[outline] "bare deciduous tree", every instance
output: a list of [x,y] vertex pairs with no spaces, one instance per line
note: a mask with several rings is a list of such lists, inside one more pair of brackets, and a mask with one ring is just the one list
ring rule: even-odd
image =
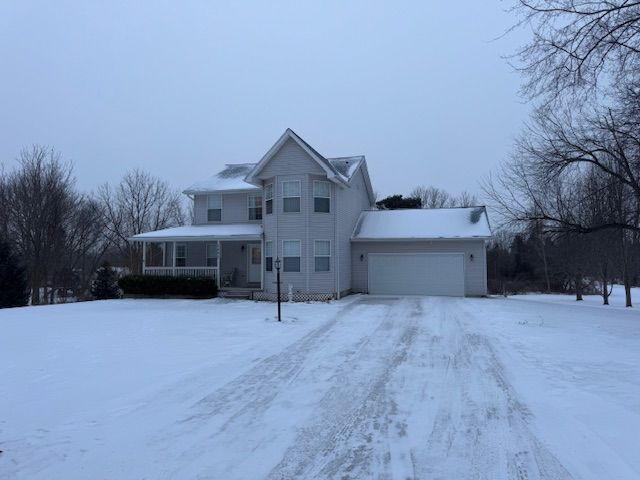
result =
[[432,209],[437,208],[466,207],[478,205],[478,201],[477,196],[464,190],[459,196],[455,197],[445,190],[432,186],[418,186],[411,191],[410,196],[420,198],[422,202],[422,208]]
[[169,187],[168,183],[141,170],[136,169],[127,173],[118,185],[113,187],[107,184],[102,185],[97,192],[105,217],[105,223],[108,237],[112,244],[116,246],[122,258],[133,272],[141,272],[142,249],[141,245],[131,242],[127,239],[138,233],[166,228],[182,224],[184,220],[180,194]]
[[559,98],[565,93],[580,94],[591,93],[604,84],[616,84],[637,76],[640,54],[640,2],[625,0],[578,1],[574,0],[519,0],[513,9],[519,17],[518,26],[525,26],[533,31],[533,39],[515,54],[517,66],[527,78],[523,86],[523,93],[530,98],[536,97]]
[[52,281],[59,270],[66,251],[66,228],[73,220],[74,210],[79,198],[75,191],[71,164],[63,163],[59,153],[45,146],[35,145],[22,150],[18,159],[19,168],[5,177],[4,195],[7,235],[14,245],[27,266],[32,295],[32,304],[38,304],[42,301],[41,292],[44,291],[46,301],[48,288],[54,286]]

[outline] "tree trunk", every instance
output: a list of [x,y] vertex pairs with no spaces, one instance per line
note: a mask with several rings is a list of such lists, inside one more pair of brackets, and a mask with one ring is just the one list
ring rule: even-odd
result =
[[609,297],[608,284],[606,275],[604,275],[602,279],[602,283],[603,287],[602,286],[603,305],[609,305]]
[[583,299],[583,291],[582,278],[580,275],[576,275],[575,278],[575,285],[576,301],[582,301]]
[[631,286],[631,280],[626,262],[624,268],[624,273],[623,278],[624,276],[625,301],[625,307],[632,307]]
[[546,248],[543,237],[540,237],[541,250],[543,263],[543,268],[546,286],[546,292],[547,294],[551,293],[551,289],[549,273],[547,257]]
[[622,256],[622,260],[623,280],[625,291],[625,307],[632,307],[631,288],[631,281],[629,269],[630,257],[628,250],[627,242],[625,236],[626,232],[622,232],[622,246],[621,250]]

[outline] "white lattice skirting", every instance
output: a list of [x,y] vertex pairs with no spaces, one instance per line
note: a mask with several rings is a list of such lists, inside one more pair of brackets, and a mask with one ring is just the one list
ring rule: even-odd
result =
[[[324,302],[332,300],[335,298],[334,294],[328,293],[310,293],[294,292],[291,296],[291,301],[298,302],[319,301]],[[253,300],[262,301],[271,301],[275,302],[277,299],[277,294],[260,291],[253,291],[252,296]],[[289,294],[281,291],[280,300],[284,302],[289,301]]]

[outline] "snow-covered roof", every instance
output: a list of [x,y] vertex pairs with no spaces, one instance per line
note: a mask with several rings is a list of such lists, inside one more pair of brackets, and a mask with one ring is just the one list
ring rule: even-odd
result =
[[361,155],[357,156],[329,158],[328,157],[328,162],[333,166],[336,171],[342,175],[349,181],[357,170],[357,169],[364,160],[365,157]]
[[226,164],[223,170],[210,177],[195,183],[182,192],[188,194],[194,194],[221,191],[239,191],[258,190],[257,187],[244,181],[249,172],[255,167],[256,163],[244,163],[240,164]]
[[336,170],[329,160],[323,156],[290,128],[287,128],[278,140],[247,175],[245,179],[246,181],[255,185],[259,185],[259,180],[257,176],[279,150],[286,141],[290,139],[297,143],[302,149],[306,151],[313,160],[317,162],[320,167],[324,170],[329,180],[339,183],[346,184],[348,179]]
[[487,238],[491,236],[491,232],[485,206],[461,208],[381,210],[361,212],[352,237],[353,241],[372,240],[393,240]]
[[261,224],[249,223],[243,224],[189,225],[142,233],[129,238],[129,240],[136,241],[177,241],[200,240],[229,240],[258,239],[262,237],[263,230]]

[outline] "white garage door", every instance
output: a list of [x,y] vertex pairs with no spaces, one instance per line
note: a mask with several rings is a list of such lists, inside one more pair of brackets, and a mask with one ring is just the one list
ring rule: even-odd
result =
[[464,255],[455,253],[429,254],[414,253],[410,254],[369,254],[368,263],[369,294],[406,295],[425,295],[464,296]]

